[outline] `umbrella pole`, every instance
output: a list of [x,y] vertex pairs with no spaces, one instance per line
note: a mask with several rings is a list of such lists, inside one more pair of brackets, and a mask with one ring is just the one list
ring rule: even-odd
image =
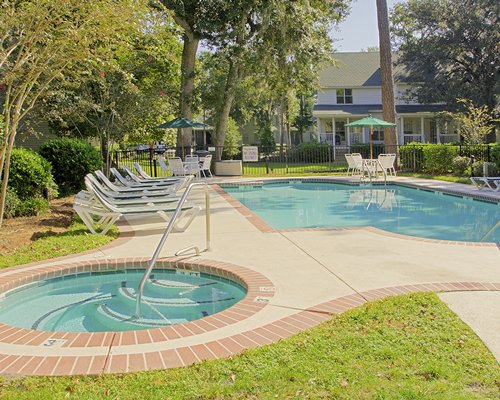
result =
[[370,151],[370,159],[373,159],[372,142],[372,135],[373,127],[374,126],[370,125],[370,135],[369,139]]

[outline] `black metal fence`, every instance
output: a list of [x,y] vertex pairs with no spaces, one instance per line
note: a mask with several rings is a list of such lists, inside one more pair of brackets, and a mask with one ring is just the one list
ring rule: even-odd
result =
[[[213,147],[192,147],[188,149],[171,148],[166,150],[156,151],[150,149],[144,150],[118,150],[112,152],[112,161],[115,166],[121,167],[125,165],[131,167],[133,163],[139,163],[143,169],[152,176],[165,176],[169,174],[159,166],[158,158],[167,159],[180,154],[193,153],[200,151],[209,151],[215,155],[217,150],[222,151],[222,160],[242,160],[243,170],[243,175],[275,175],[342,172],[347,169],[345,154],[352,153],[360,153],[363,158],[370,158],[370,146],[365,144],[357,144],[349,146],[333,146],[325,144],[311,143],[304,143],[300,145],[280,148],[274,147],[257,146],[257,161],[247,162],[242,159],[242,146],[222,149]],[[443,159],[450,160],[457,156],[467,157],[472,161],[491,162],[491,145],[436,145],[432,146],[417,144],[390,146],[375,144],[372,148],[372,157],[377,158],[379,154],[397,152],[399,156],[399,170],[411,172],[424,172],[426,168],[426,158],[433,156]]]

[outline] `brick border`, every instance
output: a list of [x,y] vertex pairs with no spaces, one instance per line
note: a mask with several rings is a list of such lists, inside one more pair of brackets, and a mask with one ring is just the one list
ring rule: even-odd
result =
[[[275,229],[227,192],[218,184],[213,184],[212,187],[219,195],[242,215],[254,226],[263,233],[296,232],[321,231],[348,231],[359,230],[366,231],[384,236],[408,240],[448,245],[470,246],[483,247],[496,247],[500,250],[500,243],[490,242],[485,243],[479,242],[456,241],[416,237],[406,235],[383,230],[372,226],[362,226],[330,228],[302,228],[280,229]],[[296,179],[285,179],[268,180],[271,182],[286,182],[295,180],[328,183],[338,183],[355,186],[359,186],[357,184],[349,181],[321,178],[305,179],[294,178]],[[262,185],[264,181],[258,181],[254,182],[247,182],[240,184],[236,182],[232,182],[224,185],[229,186],[249,186]],[[421,186],[404,183],[391,182],[389,183],[419,189]],[[441,190],[442,192],[453,193],[460,193],[458,192]],[[433,188],[432,191],[438,191]],[[466,195],[462,192],[461,195]]]
[[[355,308],[367,302],[393,296],[419,292],[488,291],[500,291],[500,283],[474,282],[450,282],[446,283],[430,283],[380,288],[359,293],[354,293],[331,300],[253,329],[220,339],[190,346],[184,346],[161,351],[111,355],[107,356],[20,356],[0,354],[0,375],[73,375],[115,373],[172,368],[187,366],[201,361],[228,357],[239,353],[247,349],[269,344],[291,336],[301,331],[318,325],[334,316]],[[2,328],[0,335],[4,337]],[[149,337],[154,341],[153,334]]]
[[[150,329],[119,332],[56,332],[38,331],[16,327],[0,323],[0,344],[23,346],[26,353],[36,348],[38,353],[43,343],[50,339],[64,339],[61,349],[73,349],[78,352],[87,348],[106,348],[108,356],[23,356],[0,354],[0,374],[43,375],[93,374],[105,372],[122,372],[131,368],[134,363],[129,365],[128,357],[121,355],[108,355],[112,348],[162,342],[201,334],[240,322],[254,315],[267,306],[267,302],[260,302],[256,300],[259,296],[274,297],[275,288],[271,281],[263,275],[247,268],[228,263],[209,260],[195,260],[187,258],[172,257],[159,259],[156,268],[176,268],[197,271],[232,279],[246,288],[246,296],[236,304],[218,313],[186,323]],[[13,273],[11,269],[0,272],[0,294],[35,281],[59,277],[65,275],[97,271],[146,268],[149,258],[130,258],[126,259],[84,261],[61,265],[43,266],[34,269],[23,266]]]

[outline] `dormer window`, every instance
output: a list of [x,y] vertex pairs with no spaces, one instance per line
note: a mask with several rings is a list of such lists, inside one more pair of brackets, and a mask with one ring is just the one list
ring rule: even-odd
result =
[[352,89],[338,89],[337,88],[336,93],[337,104],[352,104],[353,102]]

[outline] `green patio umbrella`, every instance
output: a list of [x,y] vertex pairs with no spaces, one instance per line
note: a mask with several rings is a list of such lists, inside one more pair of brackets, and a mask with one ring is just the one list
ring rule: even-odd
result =
[[359,120],[349,123],[344,126],[349,127],[370,127],[370,135],[369,139],[370,149],[370,158],[373,158],[372,143],[372,139],[373,127],[385,127],[396,126],[396,124],[375,118],[374,119],[371,114],[369,116]]
[[[190,127],[207,127],[208,125],[203,123],[191,120],[184,118],[176,118],[168,122],[162,124],[158,126],[158,128],[167,129],[173,128],[174,129],[182,129]],[[182,154],[184,157],[184,142],[183,135],[181,135],[181,142]]]

